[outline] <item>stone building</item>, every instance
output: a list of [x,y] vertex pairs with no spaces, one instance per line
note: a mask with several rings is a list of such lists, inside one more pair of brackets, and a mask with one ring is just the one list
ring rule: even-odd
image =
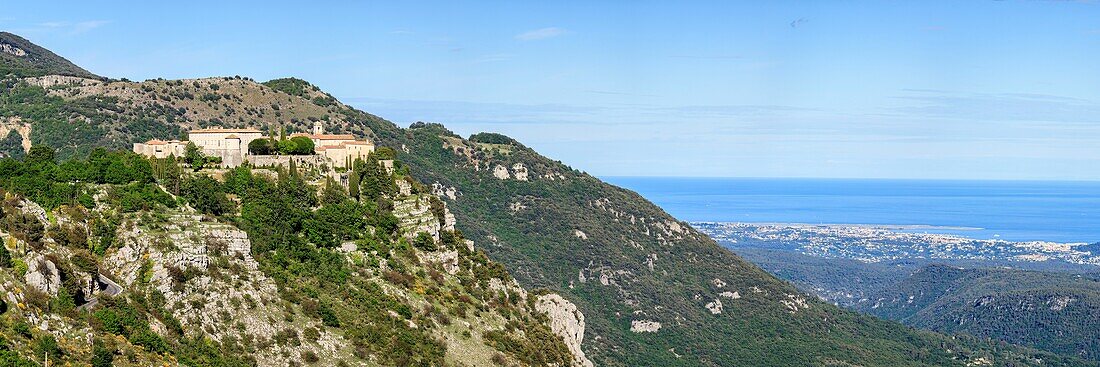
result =
[[333,167],[347,168],[353,162],[357,159],[365,159],[370,153],[374,151],[375,147],[372,143],[365,141],[353,141],[349,142],[344,142],[334,145],[324,145],[315,148],[316,154],[324,156],[330,161]]
[[172,140],[168,141],[157,140],[153,139],[145,143],[137,143],[133,144],[133,151],[142,155],[157,158],[166,158],[170,156],[182,157],[184,155],[187,141]]
[[[266,138],[259,129],[233,129],[213,128],[193,130],[188,134],[188,141],[171,141],[151,140],[145,143],[135,143],[132,148],[135,153],[158,158],[165,158],[171,155],[182,157],[185,153],[187,144],[194,143],[205,155],[220,157],[224,167],[236,167],[247,161],[254,164],[279,162],[278,156],[254,156],[249,154],[248,146],[253,140]],[[346,167],[357,159],[365,158],[375,150],[375,145],[369,141],[356,140],[354,136],[349,134],[325,134],[322,122],[316,122],[311,134],[295,133],[289,137],[307,137],[314,142],[315,157],[328,161],[329,166],[336,168]]]
[[245,157],[248,153],[248,145],[251,141],[263,138],[262,131],[255,129],[229,129],[215,128],[194,130],[189,133],[188,140],[198,146],[206,155],[220,157],[224,166],[231,167],[239,166],[245,161]]

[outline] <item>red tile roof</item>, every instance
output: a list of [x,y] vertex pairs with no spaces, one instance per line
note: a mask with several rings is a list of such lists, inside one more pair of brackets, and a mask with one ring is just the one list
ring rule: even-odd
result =
[[354,135],[348,134],[313,134],[299,133],[295,133],[290,135],[292,137],[304,136],[308,137],[312,139],[323,140],[355,140]]
[[193,130],[189,133],[261,133],[261,131],[256,129],[249,128],[241,129],[235,129],[213,128],[203,129]]

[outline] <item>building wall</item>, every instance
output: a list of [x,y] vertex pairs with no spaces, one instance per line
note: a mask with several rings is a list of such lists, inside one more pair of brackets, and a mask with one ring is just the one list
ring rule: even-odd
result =
[[174,155],[177,157],[182,157],[185,151],[186,142],[165,142],[160,144],[140,143],[135,143],[133,146],[133,151],[138,154],[161,159]]
[[255,130],[234,130],[226,129],[224,130],[216,130],[206,131],[200,130],[194,131],[189,134],[189,140],[202,149],[203,153],[207,155],[220,157],[222,160],[222,165],[228,167],[235,167],[241,165],[247,152],[248,145],[251,141],[262,138],[262,133]]
[[327,146],[317,152],[318,154],[323,155],[332,162],[333,167],[341,167],[345,168],[349,162],[353,162],[357,159],[365,159],[370,153],[374,151],[374,144],[363,144],[360,142],[358,143],[345,144],[337,146]]
[[368,155],[374,151],[375,147],[373,144],[346,144],[347,154],[353,161],[357,158],[365,159]]
[[287,167],[292,159],[300,169],[306,170],[316,168],[318,169],[329,166],[331,163],[324,156],[318,155],[301,155],[297,156],[291,155],[247,155],[244,160],[256,167],[271,167],[282,166]]
[[[262,133],[258,131],[252,132],[228,130],[217,132],[194,132],[190,133],[188,139],[203,149],[224,149],[234,147],[247,149],[248,144],[253,140],[262,138]],[[239,145],[231,142],[227,142],[227,140],[239,140]],[[225,139],[231,135],[239,139]]]

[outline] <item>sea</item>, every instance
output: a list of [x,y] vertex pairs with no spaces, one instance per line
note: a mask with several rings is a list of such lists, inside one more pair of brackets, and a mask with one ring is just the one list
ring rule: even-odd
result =
[[624,177],[600,177],[605,181],[634,191],[660,206],[678,219],[690,222],[710,221],[715,222],[836,224],[890,226],[902,231],[949,234],[981,239],[1000,239],[1010,241],[1043,241],[1073,243],[1085,242],[1090,243],[1100,242],[1100,182],[1072,181],[985,181],[861,179]]

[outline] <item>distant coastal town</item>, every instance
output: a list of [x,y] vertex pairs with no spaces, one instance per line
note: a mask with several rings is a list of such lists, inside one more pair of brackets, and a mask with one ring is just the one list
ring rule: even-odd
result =
[[751,247],[793,251],[808,255],[829,258],[844,258],[867,262],[878,262],[903,259],[983,260],[1005,260],[1034,262],[1049,261],[1062,261],[1075,264],[1100,265],[1100,246],[1086,243],[1061,243],[1042,241],[1015,242],[997,239],[976,239],[946,234],[903,232],[913,227],[901,226],[844,225],[718,222],[696,222],[691,225],[723,244],[732,247]]

